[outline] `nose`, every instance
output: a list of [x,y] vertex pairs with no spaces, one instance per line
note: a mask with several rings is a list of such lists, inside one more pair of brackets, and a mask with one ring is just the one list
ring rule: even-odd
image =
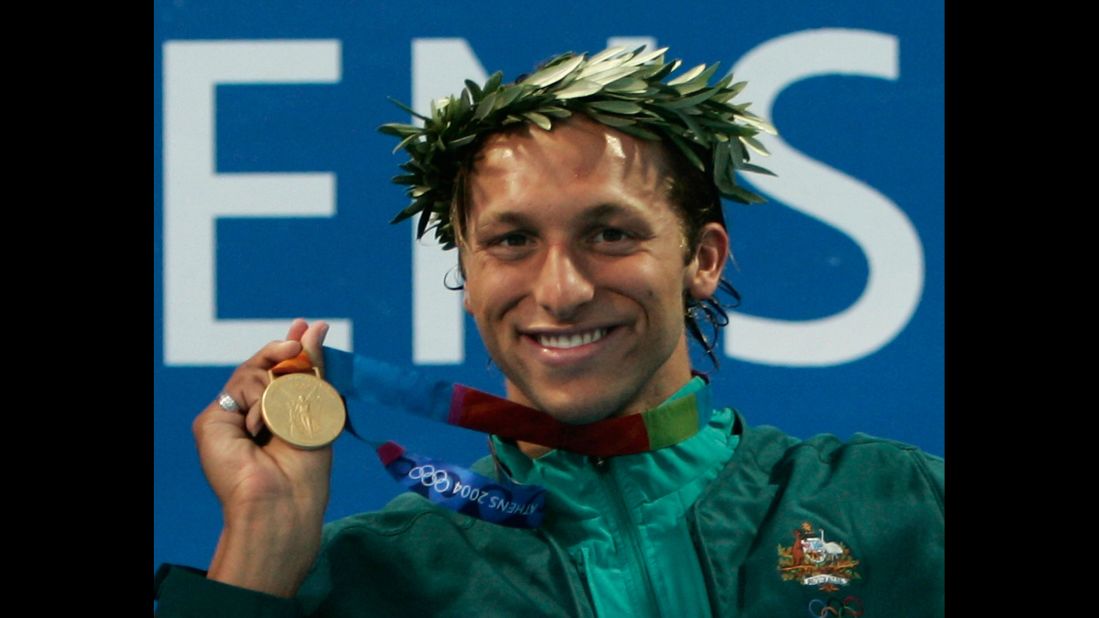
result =
[[533,296],[538,305],[557,320],[566,320],[572,318],[584,305],[592,300],[594,295],[594,286],[578,265],[575,257],[566,246],[554,244],[548,247],[540,269],[534,282]]

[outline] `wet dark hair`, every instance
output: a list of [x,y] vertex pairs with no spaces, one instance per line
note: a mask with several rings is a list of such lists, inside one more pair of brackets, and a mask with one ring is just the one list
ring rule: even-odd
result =
[[[668,166],[667,173],[669,198],[676,207],[683,222],[688,251],[686,260],[698,249],[702,227],[714,221],[727,230],[723,212],[720,193],[712,180],[714,171],[710,167],[704,172],[691,165],[679,150],[661,142],[661,148]],[[722,276],[713,296],[703,299],[696,299],[685,293],[685,324],[687,331],[700,346],[715,367],[719,367],[719,361],[714,351],[721,329],[729,324],[728,310],[739,306],[742,297],[729,280]],[[724,302],[718,299],[719,295],[727,296],[730,300]],[[705,325],[709,335],[702,329]]]

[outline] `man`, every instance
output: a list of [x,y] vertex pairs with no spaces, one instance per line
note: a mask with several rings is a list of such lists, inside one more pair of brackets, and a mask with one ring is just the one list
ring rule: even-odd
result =
[[[735,184],[735,170],[765,171],[747,162],[757,129],[769,126],[729,101],[739,87],[708,83],[716,67],[699,67],[668,81],[679,62],[663,63],[663,49],[645,54],[612,49],[591,57],[563,54],[521,82],[502,86],[499,74],[433,106],[423,126],[387,125],[410,155],[403,178],[414,201],[397,219],[420,214],[420,234],[432,228],[444,245],[457,247],[464,283],[464,301],[493,360],[505,375],[507,400],[537,411],[542,432],[492,439],[493,455],[475,466],[484,474],[545,488],[545,518],[537,528],[509,527],[445,509],[409,493],[383,509],[323,526],[332,449],[301,450],[276,437],[264,440],[260,401],[275,370],[304,351],[323,370],[326,324],[294,321],[285,341],[270,343],[237,369],[218,398],[193,423],[203,469],[223,507],[224,529],[206,574],[171,566],[158,577],[162,615],[311,615],[784,616],[921,616],[942,614],[943,462],[906,445],[860,436],[845,445],[829,435],[802,442],[771,429],[750,427],[733,410],[711,404],[707,380],[691,370],[686,332],[709,344],[696,320],[723,316],[716,301],[730,244],[718,197],[757,202],[758,197]],[[642,418],[649,445],[621,448],[606,429]]]

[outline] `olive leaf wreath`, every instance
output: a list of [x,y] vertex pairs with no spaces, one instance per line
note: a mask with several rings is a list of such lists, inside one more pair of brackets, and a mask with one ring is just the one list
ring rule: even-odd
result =
[[393,178],[394,183],[405,185],[412,202],[392,219],[393,224],[419,214],[417,238],[433,227],[436,238],[446,250],[455,247],[455,233],[449,217],[460,165],[478,138],[523,121],[549,131],[556,120],[581,112],[596,121],[641,139],[669,141],[695,168],[710,175],[721,196],[745,204],[765,202],[761,196],[737,184],[735,171],[775,174],[750,162],[750,152],[770,154],[754,137],[761,131],[776,135],[775,127],[747,110],[749,103],[730,104],[747,82],[732,83],[731,73],[712,85],[708,84],[720,65],[701,64],[666,82],[662,81],[681,65],[681,60],[663,62],[667,47],[643,53],[644,46],[631,51],[615,46],[591,56],[569,52],[555,56],[530,75],[516,83],[502,84],[503,73],[497,71],[482,86],[468,79],[460,95],[433,100],[428,117],[391,98],[395,104],[424,122],[422,126],[388,122],[378,130],[402,139],[392,152],[404,149],[410,158],[399,166],[406,172]]

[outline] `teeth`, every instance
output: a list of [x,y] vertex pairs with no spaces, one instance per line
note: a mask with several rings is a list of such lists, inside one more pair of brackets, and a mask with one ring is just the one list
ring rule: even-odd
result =
[[543,346],[548,348],[567,349],[573,348],[600,340],[606,333],[606,329],[601,328],[583,333],[556,336],[542,335],[538,337],[539,343]]

